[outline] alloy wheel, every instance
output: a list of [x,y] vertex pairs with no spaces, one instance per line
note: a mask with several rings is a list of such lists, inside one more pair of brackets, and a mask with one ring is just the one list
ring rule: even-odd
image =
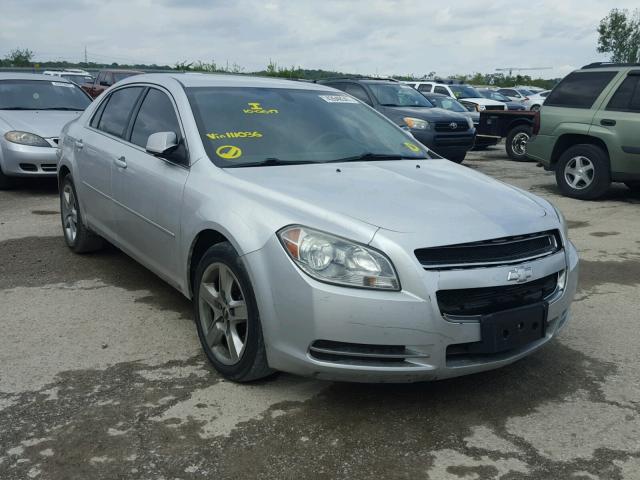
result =
[[526,145],[530,138],[528,134],[524,132],[520,132],[515,135],[512,140],[512,149],[515,154],[519,156],[522,156],[526,154]]
[[570,159],[567,163],[564,170],[565,181],[566,181],[568,185],[577,190],[581,190],[589,187],[593,183],[595,170],[594,166],[589,158],[582,156],[577,156]]
[[248,312],[244,294],[237,278],[230,268],[222,263],[213,263],[204,271],[199,291],[199,315],[202,329],[207,345],[217,360],[226,365],[235,365],[241,360],[247,343],[248,323]]
[[71,184],[68,183],[64,185],[62,195],[62,213],[64,233],[69,243],[74,245],[77,235],[78,209],[75,195]]

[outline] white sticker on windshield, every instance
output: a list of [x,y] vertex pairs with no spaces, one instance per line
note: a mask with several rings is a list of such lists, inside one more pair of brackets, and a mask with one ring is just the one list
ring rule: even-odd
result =
[[319,95],[320,98],[329,103],[349,103],[356,104],[359,102],[358,101],[351,97],[344,95]]
[[69,88],[73,88],[74,85],[72,83],[58,82],[51,82],[53,86],[65,87]]

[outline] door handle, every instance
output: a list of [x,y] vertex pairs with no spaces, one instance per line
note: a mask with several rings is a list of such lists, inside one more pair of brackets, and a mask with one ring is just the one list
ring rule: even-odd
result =
[[80,150],[83,149],[83,145],[84,147],[82,140],[76,140],[74,144],[76,149]]
[[602,119],[600,122],[601,125],[606,126],[614,126],[616,125],[616,121],[612,119]]
[[126,169],[127,167],[127,165],[126,160],[124,156],[122,156],[114,160],[114,163],[120,168]]

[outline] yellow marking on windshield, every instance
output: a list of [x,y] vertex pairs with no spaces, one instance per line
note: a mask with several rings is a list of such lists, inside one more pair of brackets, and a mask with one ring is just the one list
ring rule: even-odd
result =
[[235,132],[213,133],[209,133],[205,135],[212,140],[216,140],[232,138],[260,138],[264,135],[260,132],[256,131],[233,131]]
[[404,144],[407,148],[413,152],[420,152],[420,148],[416,145],[410,142],[405,142]]
[[229,160],[238,158],[242,155],[242,151],[239,147],[230,145],[224,145],[216,148],[216,154],[220,157],[224,159],[229,159]]
[[257,102],[248,102],[249,108],[242,111],[246,114],[277,114],[280,112],[276,109],[271,108],[265,109],[267,108],[262,107],[261,103]]

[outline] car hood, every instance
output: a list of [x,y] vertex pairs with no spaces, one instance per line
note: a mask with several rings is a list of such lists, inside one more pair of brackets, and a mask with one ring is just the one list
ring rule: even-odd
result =
[[245,187],[258,193],[263,188],[268,189],[270,197],[278,196],[282,203],[292,206],[298,205],[304,211],[308,205],[321,208],[329,215],[342,214],[374,226],[398,232],[423,232],[436,242],[439,237],[452,238],[452,231],[459,237],[490,238],[496,236],[523,233],[540,224],[547,215],[543,202],[510,186],[467,168],[445,160],[401,161],[339,163],[225,169],[228,174],[262,188]]
[[24,111],[4,110],[0,110],[0,119],[4,121],[12,130],[23,131],[36,134],[44,138],[58,137],[64,125],[69,122],[79,117],[84,112],[80,111],[33,110]]
[[463,114],[439,108],[431,107],[381,107],[383,113],[391,118],[405,116],[432,121],[434,122],[441,121],[447,122],[456,121],[462,121],[466,118]]

